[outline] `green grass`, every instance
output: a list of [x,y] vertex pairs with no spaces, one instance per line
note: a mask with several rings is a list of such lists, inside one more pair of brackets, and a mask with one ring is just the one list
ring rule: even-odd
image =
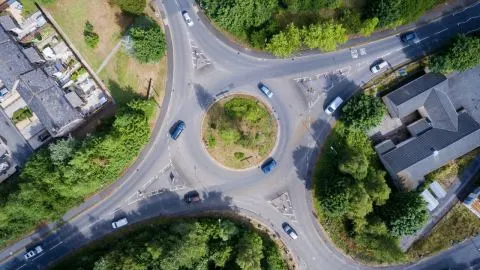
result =
[[238,169],[248,168],[264,160],[274,147],[276,141],[277,129],[277,125],[275,120],[269,109],[262,103],[255,98],[250,96],[237,96],[222,100],[213,105],[208,111],[203,124],[203,140],[207,147],[208,152],[218,161],[226,166]]
[[31,111],[28,107],[24,107],[19,109],[13,113],[12,119],[14,123],[17,123],[24,120],[29,118],[33,116],[32,112]]
[[468,238],[476,236],[480,233],[480,219],[477,217],[468,209],[460,203],[459,203],[452,208],[452,209],[434,228],[432,232],[429,236],[414,243],[407,253],[411,260],[418,260],[426,256],[430,256],[448,248],[455,244],[460,242]]

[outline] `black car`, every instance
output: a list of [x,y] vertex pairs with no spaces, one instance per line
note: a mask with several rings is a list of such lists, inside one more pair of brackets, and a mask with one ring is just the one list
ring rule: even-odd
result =
[[412,43],[415,44],[419,43],[420,41],[417,36],[415,32],[411,31],[409,32],[403,33],[400,37],[400,38],[402,41],[402,42],[410,44]]
[[184,195],[184,201],[188,204],[198,202],[202,201],[201,200],[200,194],[196,191],[190,191]]

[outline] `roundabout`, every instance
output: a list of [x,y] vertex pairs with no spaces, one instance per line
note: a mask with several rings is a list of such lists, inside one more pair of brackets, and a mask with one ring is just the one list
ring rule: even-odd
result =
[[203,119],[202,128],[202,140],[206,149],[210,156],[218,162],[227,167],[234,169],[247,169],[258,165],[269,156],[276,144],[278,124],[271,111],[263,102],[252,96],[235,94],[221,99],[210,106]]

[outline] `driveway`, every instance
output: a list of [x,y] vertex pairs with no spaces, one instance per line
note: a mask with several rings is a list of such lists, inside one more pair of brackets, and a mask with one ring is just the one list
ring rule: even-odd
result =
[[3,110],[0,109],[0,138],[9,148],[15,161],[20,165],[24,164],[28,157],[32,152],[31,148],[23,136],[17,129]]

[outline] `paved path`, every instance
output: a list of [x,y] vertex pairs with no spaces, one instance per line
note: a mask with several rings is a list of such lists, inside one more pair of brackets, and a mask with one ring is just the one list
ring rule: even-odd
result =
[[107,56],[101,64],[99,68],[97,69],[96,73],[99,74],[110,61],[113,57],[118,51],[121,47],[123,42],[122,39],[115,45],[115,46]]

